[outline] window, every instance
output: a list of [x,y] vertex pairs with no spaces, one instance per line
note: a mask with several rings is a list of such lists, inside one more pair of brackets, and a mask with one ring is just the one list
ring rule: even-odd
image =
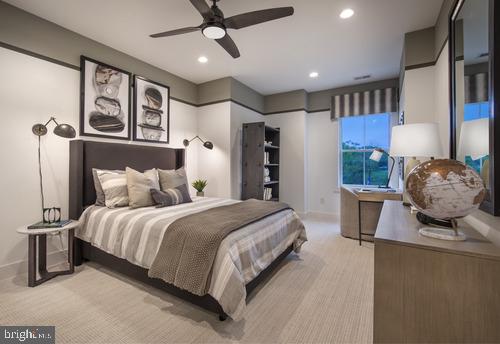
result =
[[[464,121],[468,121],[480,119],[485,118],[489,118],[489,114],[490,106],[489,102],[478,102],[476,103],[468,103],[464,105]],[[479,159],[473,160],[472,157],[467,155],[465,158],[465,163],[476,170],[476,172],[481,173],[484,162],[489,159],[489,155],[482,157]]]
[[342,184],[361,185],[385,185],[387,181],[389,165],[388,158],[385,154],[378,163],[368,159],[375,148],[381,148],[389,152],[391,128],[396,119],[396,115],[388,113],[350,117],[345,117],[340,120],[341,142],[341,170],[340,172]]

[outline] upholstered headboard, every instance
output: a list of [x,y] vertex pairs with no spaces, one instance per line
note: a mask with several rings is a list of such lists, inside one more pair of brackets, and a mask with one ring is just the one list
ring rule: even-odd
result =
[[150,168],[170,169],[175,169],[184,166],[184,149],[177,149],[151,146],[77,140],[72,140],[70,144],[69,191],[69,217],[77,220],[83,211],[84,207],[95,202],[96,197],[92,173],[92,168],[107,169],[115,169],[124,170],[127,166],[142,172]]

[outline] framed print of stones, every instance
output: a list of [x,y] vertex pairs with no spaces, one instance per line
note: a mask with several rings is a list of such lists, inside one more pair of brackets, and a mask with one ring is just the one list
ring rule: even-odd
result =
[[141,141],[163,143],[169,143],[169,101],[170,91],[169,87],[136,75],[134,78],[134,113],[133,128],[134,140]]
[[118,139],[130,140],[130,126],[131,100],[130,92],[131,74],[127,72],[103,63],[81,56],[81,88],[80,111],[80,135],[85,136],[104,137]]

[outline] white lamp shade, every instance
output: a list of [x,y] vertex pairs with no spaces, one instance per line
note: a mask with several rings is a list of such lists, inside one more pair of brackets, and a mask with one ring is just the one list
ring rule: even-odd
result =
[[380,161],[383,155],[383,152],[378,150],[374,150],[370,156],[369,159],[373,161],[378,162]]
[[390,154],[391,156],[406,157],[439,157],[443,156],[438,126],[437,123],[419,123],[417,124],[411,124],[396,126],[392,127]]
[[474,161],[489,154],[489,118],[483,118],[469,121],[464,121],[461,126],[458,151],[458,156],[461,157],[470,156]]

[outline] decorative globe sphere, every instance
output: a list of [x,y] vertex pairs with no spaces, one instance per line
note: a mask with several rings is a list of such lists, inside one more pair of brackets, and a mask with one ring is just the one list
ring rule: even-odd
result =
[[437,219],[451,219],[464,217],[478,209],[485,197],[486,191],[482,179],[474,169],[459,161],[447,159],[437,159],[424,162],[416,166],[409,174],[406,181],[406,190],[412,205],[422,213]]

